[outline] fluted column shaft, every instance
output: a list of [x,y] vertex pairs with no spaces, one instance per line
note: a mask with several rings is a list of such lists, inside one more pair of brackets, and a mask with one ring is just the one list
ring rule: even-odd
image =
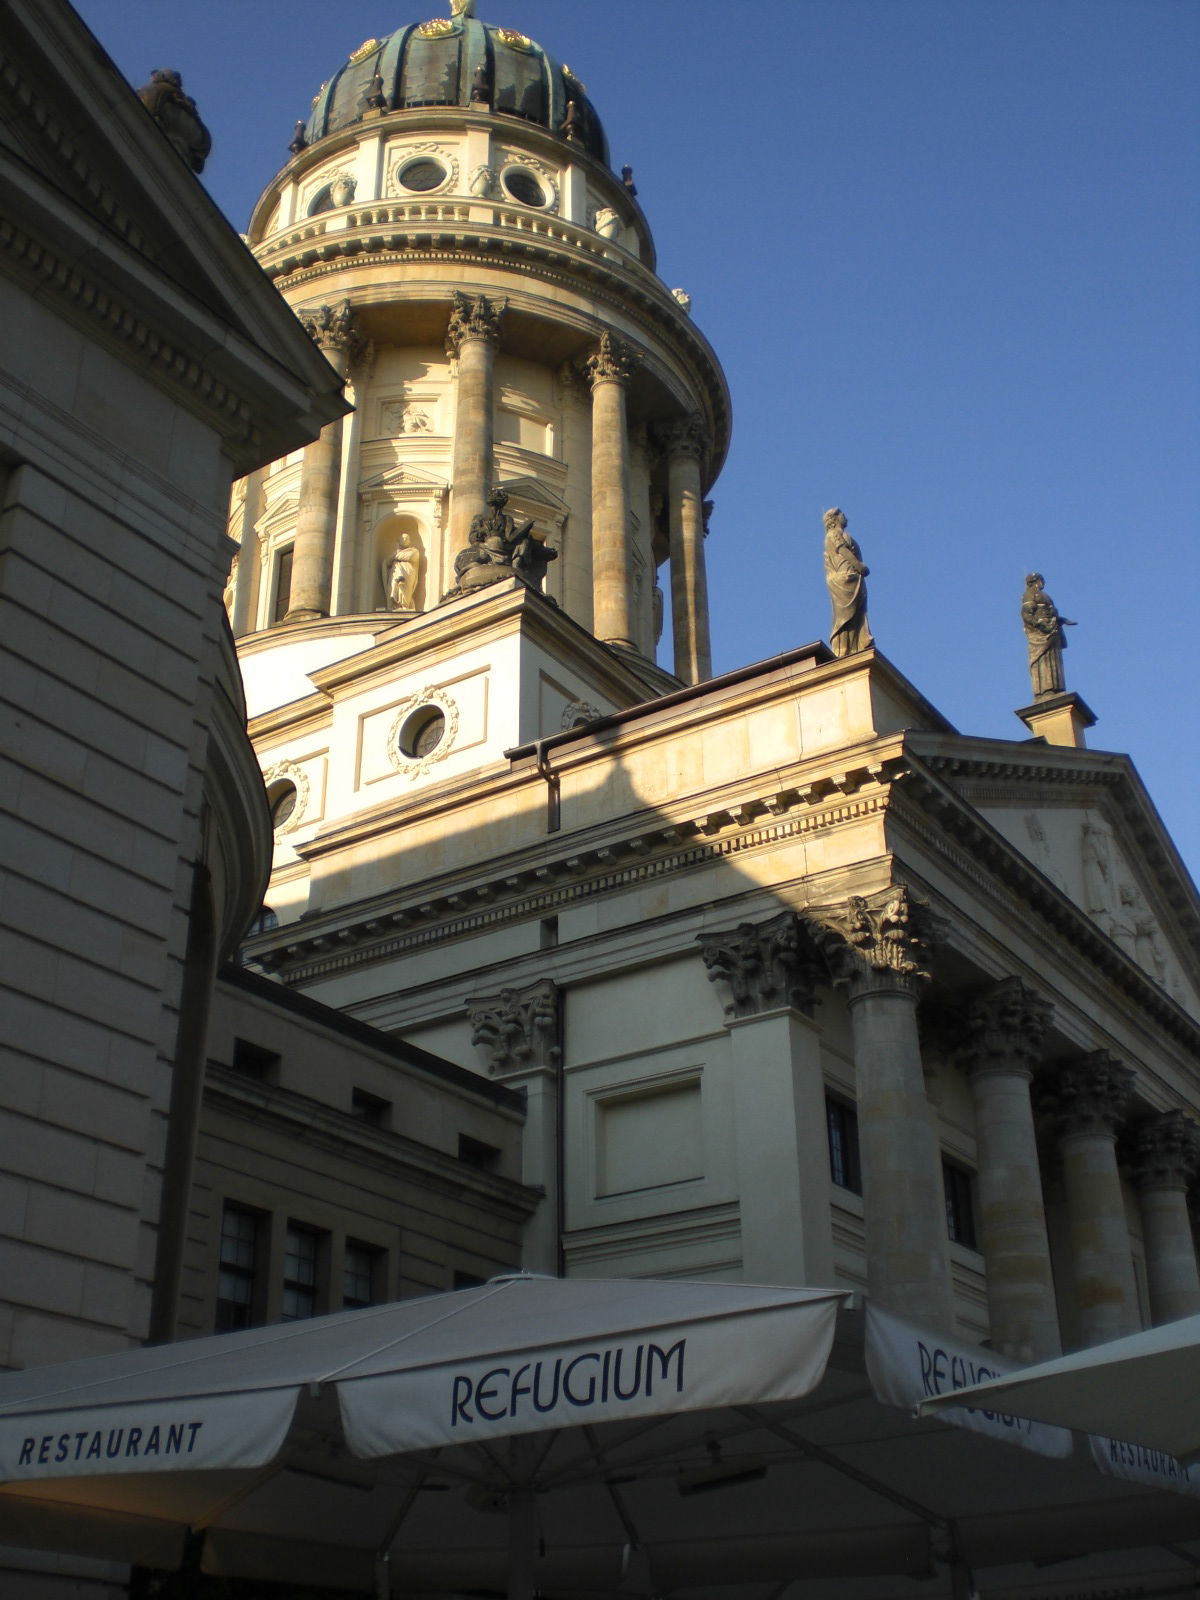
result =
[[626,386],[633,369],[632,354],[611,335],[604,333],[596,354],[587,362],[592,385],[592,515],[594,632],[601,641],[631,649],[636,647],[633,607],[633,567],[629,446],[626,412]]
[[1151,1313],[1154,1323],[1163,1323],[1200,1312],[1200,1277],[1187,1203],[1187,1190],[1200,1165],[1200,1131],[1192,1120],[1177,1111],[1154,1117],[1139,1126],[1135,1143],[1135,1175],[1140,1201]]
[[[301,620],[330,614],[343,429],[341,417],[325,426],[316,440],[305,448],[301,468],[289,606],[285,621]],[[323,307],[313,316],[300,319],[343,381],[362,346],[348,301],[338,308]]]
[[685,418],[660,430],[660,437],[668,462],[668,515],[672,618],[675,674],[689,684],[711,677],[711,665],[704,542],[704,516],[701,462],[708,443],[700,418]]
[[969,1012],[967,1063],[974,1102],[978,1163],[979,1235],[986,1263],[991,1345],[1003,1353],[1024,1362],[1048,1359],[1062,1352],[1030,1088],[1032,1069],[1049,1016],[1049,1007],[1016,979],[1007,979],[973,1002]]
[[1133,1073],[1100,1050],[1059,1066],[1050,1094],[1058,1126],[1082,1344],[1093,1345],[1136,1331],[1140,1324],[1127,1220],[1115,1147],[1116,1134],[1132,1089]]
[[450,550],[452,555],[467,547],[472,518],[486,510],[487,494],[492,486],[494,442],[494,363],[503,307],[495,308],[483,295],[472,299],[456,293],[446,346],[448,353],[457,358],[455,427],[452,454],[452,488],[450,514]]
[[256,524],[261,512],[262,488],[262,471],[256,470],[247,476],[240,509],[240,542],[237,577],[231,619],[231,627],[236,639],[254,630],[255,622],[253,607],[257,598],[260,580],[260,558],[259,539]]

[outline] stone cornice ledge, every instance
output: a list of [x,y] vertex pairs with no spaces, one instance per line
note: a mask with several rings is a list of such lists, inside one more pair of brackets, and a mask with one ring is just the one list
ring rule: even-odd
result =
[[[424,885],[423,896],[400,908],[390,894],[322,918],[289,924],[258,937],[246,946],[248,957],[294,984],[360,964],[390,959],[405,951],[507,922],[545,914],[567,904],[657,878],[883,812],[888,807],[892,782],[904,774],[899,752],[872,750],[870,756],[847,760],[833,776],[826,773],[780,785],[757,796],[719,804],[688,819],[669,820],[657,817],[619,839],[598,829],[588,838],[556,836],[499,866],[483,882],[448,878]],[[428,796],[430,812],[445,810],[446,794]],[[548,860],[547,846],[556,844],[561,854]],[[478,778],[465,785],[477,800]],[[354,841],[339,836],[338,847]]]

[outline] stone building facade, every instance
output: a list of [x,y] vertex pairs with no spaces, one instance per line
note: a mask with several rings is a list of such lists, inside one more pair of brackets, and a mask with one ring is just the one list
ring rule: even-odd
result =
[[[232,603],[255,743],[274,805],[277,847],[268,904],[279,926],[251,940],[250,958],[289,986],[525,1093],[524,1178],[548,1193],[526,1230],[526,1263],[542,1271],[835,1282],[1025,1359],[1200,1307],[1186,1194],[1195,1172],[1200,1020],[1196,894],[1127,759],[1085,749],[1086,707],[1070,694],[1022,710],[1032,741],[962,736],[873,648],[835,657],[819,643],[712,680],[707,650],[704,502],[728,440],[728,403],[717,359],[654,267],[654,246],[631,184],[612,174],[598,117],[577,79],[525,36],[480,22],[466,9],[364,44],[330,80],[253,218],[251,245],[276,284],[345,377],[356,418],[246,482],[231,524],[242,551]],[[543,552],[533,578],[502,551],[514,514]],[[670,614],[669,664],[658,662],[656,615]],[[500,559],[481,577],[476,555],[492,535]],[[509,505],[486,522],[494,485]]]

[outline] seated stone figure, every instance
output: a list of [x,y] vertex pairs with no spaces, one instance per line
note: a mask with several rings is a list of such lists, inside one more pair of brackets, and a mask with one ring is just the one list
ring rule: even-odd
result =
[[558,554],[533,533],[533,518],[519,522],[504,510],[508,497],[504,490],[495,487],[488,495],[488,511],[477,514],[472,521],[468,536],[468,545],[456,555],[454,565],[459,592],[464,593],[506,578],[517,577],[538,591],[549,564]]

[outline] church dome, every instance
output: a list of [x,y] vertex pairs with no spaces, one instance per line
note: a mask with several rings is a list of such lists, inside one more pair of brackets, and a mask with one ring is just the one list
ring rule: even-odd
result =
[[608,146],[602,125],[579,80],[524,34],[462,14],[404,26],[382,39],[372,39],[360,46],[318,93],[304,133],[309,145],[363,121],[370,112],[441,107],[477,108],[558,131],[570,124],[572,140],[608,165]]

